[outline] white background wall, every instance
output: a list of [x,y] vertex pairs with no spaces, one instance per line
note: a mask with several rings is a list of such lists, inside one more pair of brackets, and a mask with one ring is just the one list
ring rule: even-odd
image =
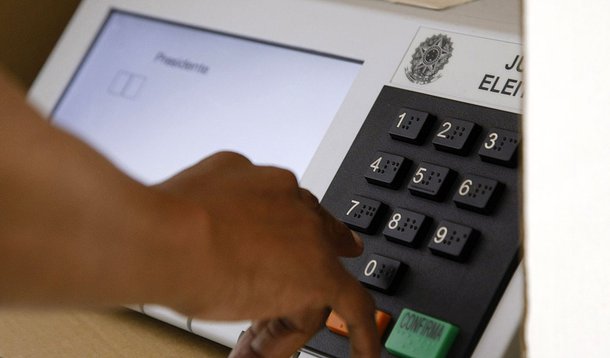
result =
[[527,78],[526,112],[524,134],[526,138],[525,192],[526,198],[526,260],[528,275],[528,316],[526,334],[529,357],[610,357],[610,97],[610,3],[606,0],[573,1],[555,0],[530,0],[525,3]]

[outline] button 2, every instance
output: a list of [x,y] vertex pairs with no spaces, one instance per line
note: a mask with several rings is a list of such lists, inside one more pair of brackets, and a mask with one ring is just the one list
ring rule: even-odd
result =
[[490,213],[493,204],[496,200],[501,188],[501,184],[495,180],[471,174],[467,174],[461,184],[458,190],[452,199],[458,207],[482,213]]
[[374,160],[369,165],[365,177],[368,182],[374,184],[392,188],[396,188],[400,183],[400,179],[403,175],[410,162],[403,157],[380,151],[377,151],[374,156]]
[[469,227],[446,221],[441,221],[436,230],[433,237],[428,246],[429,250],[434,254],[459,261],[464,261],[472,246],[477,233],[476,231]]
[[398,279],[402,274],[406,267],[402,262],[376,254],[372,254],[367,257],[366,262],[358,277],[359,281],[370,288],[387,293],[391,292],[396,285]]
[[342,214],[339,218],[352,229],[366,233],[370,233],[375,230],[375,225],[377,222],[381,211],[385,208],[384,204],[378,201],[360,196],[355,195],[347,204]]
[[392,123],[392,125],[389,131],[390,136],[394,139],[410,143],[418,144],[422,142],[426,131],[429,126],[429,122],[431,122],[431,116],[427,113],[408,108],[401,108]]
[[462,155],[466,154],[477,130],[477,125],[468,121],[451,118],[443,121],[439,129],[432,142],[436,149]]
[[413,194],[435,200],[441,200],[444,193],[449,185],[450,180],[454,173],[448,168],[436,165],[426,162],[422,162],[417,169],[408,186],[409,191]]

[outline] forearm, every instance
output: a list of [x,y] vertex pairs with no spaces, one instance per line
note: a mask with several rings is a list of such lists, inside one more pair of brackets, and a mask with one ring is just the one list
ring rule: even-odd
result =
[[[205,218],[196,208],[141,185],[121,173],[107,161],[83,143],[45,123],[23,101],[21,94],[0,75],[0,142],[2,146],[0,154],[0,302],[7,304],[18,303],[43,304],[75,304],[98,305],[160,300],[165,296],[160,291],[170,289],[174,278],[166,277],[172,273],[170,261],[182,251],[180,241],[187,237],[205,234]],[[157,287],[149,282],[158,281]]]

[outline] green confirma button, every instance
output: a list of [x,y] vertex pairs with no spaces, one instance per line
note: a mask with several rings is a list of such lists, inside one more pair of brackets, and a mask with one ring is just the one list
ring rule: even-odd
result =
[[399,357],[406,358],[438,358],[446,356],[459,331],[457,327],[448,323],[419,313],[408,309],[403,309],[399,318],[385,344],[385,348],[391,353]]

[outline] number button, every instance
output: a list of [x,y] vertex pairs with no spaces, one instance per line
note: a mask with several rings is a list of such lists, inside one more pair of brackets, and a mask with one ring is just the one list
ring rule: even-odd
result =
[[425,162],[422,162],[417,169],[408,186],[409,191],[413,194],[431,199],[440,201],[450,183],[453,173],[449,168],[444,167]]
[[443,121],[439,129],[432,142],[436,149],[461,155],[465,155],[470,147],[473,139],[479,126],[471,122],[454,118]]
[[410,143],[418,144],[422,142],[426,131],[431,121],[431,117],[429,113],[423,112],[408,108],[401,108],[398,112],[392,123],[392,125],[389,131],[390,136],[394,139]]
[[400,208],[396,208],[390,217],[390,221],[387,223],[383,232],[384,236],[390,241],[409,246],[415,246],[424,233],[428,225],[429,220],[425,215],[404,209]]
[[366,233],[370,233],[375,230],[375,226],[380,216],[380,212],[385,208],[384,204],[378,201],[359,196],[353,196],[344,210],[340,218],[344,223],[354,230]]
[[438,226],[431,241],[428,246],[429,250],[434,254],[455,260],[460,261],[464,260],[470,250],[477,235],[476,231],[469,227],[446,221],[441,221]]
[[467,174],[461,184],[457,193],[454,195],[453,200],[458,207],[482,213],[489,213],[499,194],[502,185],[498,181],[491,179],[470,174]]
[[493,127],[486,137],[478,153],[482,160],[493,163],[511,167],[514,167],[516,163],[518,148],[520,141],[520,137],[519,133]]
[[364,266],[359,275],[359,281],[368,287],[382,292],[389,293],[394,289],[399,278],[407,267],[402,262],[379,255],[375,254],[371,254],[367,258]]
[[400,183],[400,179],[409,163],[410,162],[403,157],[399,156],[379,151],[374,156],[374,160],[370,163],[365,176],[366,180],[370,183],[392,188],[396,188]]

